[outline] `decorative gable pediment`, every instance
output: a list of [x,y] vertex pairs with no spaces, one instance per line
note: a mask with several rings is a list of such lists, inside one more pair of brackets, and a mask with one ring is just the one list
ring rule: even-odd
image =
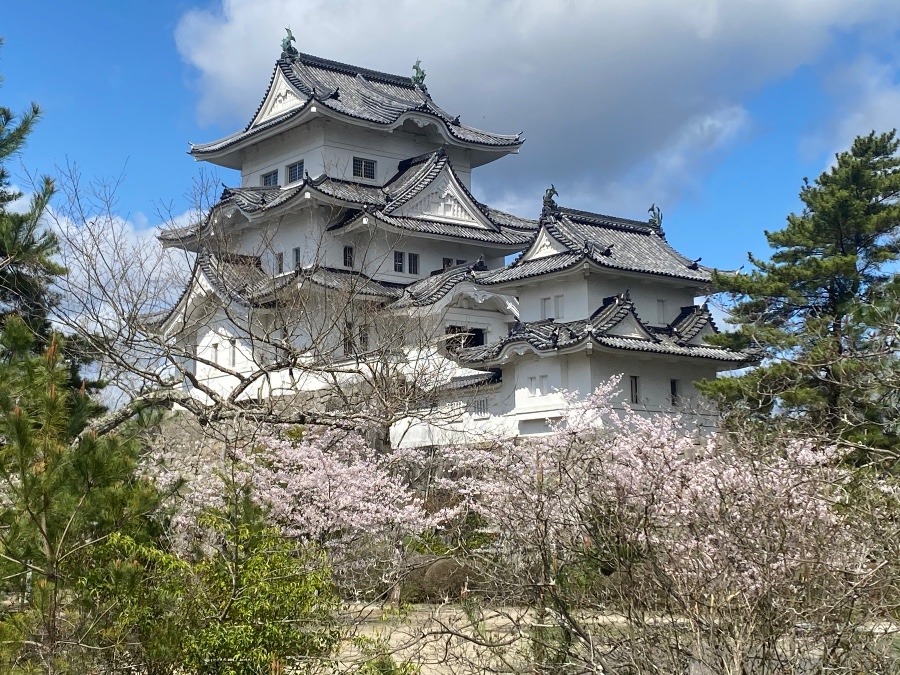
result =
[[301,107],[308,100],[290,84],[279,68],[276,73],[273,81],[265,100],[251,126],[259,125],[292,109]]
[[606,330],[604,334],[610,336],[644,339],[653,339],[650,334],[637,319],[633,312],[629,312],[615,325]]
[[696,346],[702,346],[706,344],[705,339],[708,336],[716,334],[716,332],[711,324],[707,323],[697,334],[684,344]]
[[532,245],[523,256],[520,262],[525,262],[529,260],[537,259],[557,254],[567,252],[569,249],[549,234],[546,229],[542,227],[539,232]]
[[394,211],[394,215],[444,221],[493,230],[493,226],[472,202],[461,187],[452,177],[446,169],[439,176],[423,189],[421,193]]

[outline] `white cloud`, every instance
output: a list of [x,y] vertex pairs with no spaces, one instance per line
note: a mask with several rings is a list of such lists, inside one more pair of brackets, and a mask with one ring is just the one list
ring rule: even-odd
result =
[[8,204],[6,208],[11,212],[16,213],[27,213],[30,208],[30,204],[33,193],[31,192],[27,192],[18,186],[13,184],[8,187],[8,192],[20,192],[21,196]]
[[[184,59],[198,70],[199,118],[235,128],[246,122],[261,99],[286,26],[291,26],[301,51],[390,72],[411,73],[411,63],[421,57],[434,100],[470,125],[504,133],[524,130],[527,141],[520,156],[480,169],[477,184],[481,196],[495,202],[531,204],[524,212],[535,214],[544,188],[553,181],[563,196],[585,194],[606,194],[615,194],[625,175],[635,175],[632,185],[641,206],[690,188],[688,176],[709,157],[710,147],[722,147],[748,122],[741,101],[761,87],[817,59],[834,40],[834,33],[876,21],[900,24],[892,0],[647,0],[640,2],[573,0],[568,2],[451,0],[372,2],[344,0],[224,0],[218,11],[196,10],[186,13],[177,26],[176,41]],[[617,199],[630,212],[636,205],[620,194]]]

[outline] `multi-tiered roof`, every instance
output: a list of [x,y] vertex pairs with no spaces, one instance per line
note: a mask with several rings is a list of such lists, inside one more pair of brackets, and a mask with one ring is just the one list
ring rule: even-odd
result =
[[392,130],[411,120],[420,126],[432,125],[448,144],[472,149],[474,166],[516,150],[524,143],[521,134],[511,135],[494,134],[468,126],[436,104],[423,83],[412,78],[372,70],[325,59],[307,54],[294,52],[283,54],[276,64],[267,90],[252,119],[244,129],[214,142],[192,145],[190,153],[196,158],[233,168],[240,168],[240,149],[304,123],[320,114],[357,125],[367,126],[375,129]]

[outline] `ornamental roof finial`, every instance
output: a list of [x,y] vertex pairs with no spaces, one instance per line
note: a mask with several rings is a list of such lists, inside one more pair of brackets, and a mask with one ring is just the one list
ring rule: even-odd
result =
[[282,58],[287,59],[296,57],[299,53],[292,43],[297,41],[295,37],[294,37],[290,28],[289,27],[285,29],[287,34],[282,40],[281,44],[282,52]]
[[560,195],[552,183],[550,187],[546,190],[543,198],[542,215],[546,215],[559,209],[554,197]]
[[650,225],[651,225],[658,229],[661,229],[663,217],[660,209],[654,202],[648,210],[651,215],[648,221]]
[[421,62],[418,58],[413,67],[414,74],[411,79],[414,86],[423,86],[426,74],[424,70],[421,67]]

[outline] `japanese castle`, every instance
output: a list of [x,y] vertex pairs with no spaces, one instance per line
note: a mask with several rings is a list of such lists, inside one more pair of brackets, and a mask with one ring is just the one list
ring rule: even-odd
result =
[[[535,220],[505,213],[476,200],[471,191],[473,170],[521,149],[523,138],[474,129],[434,103],[417,62],[414,77],[386,74],[297,52],[287,38],[259,107],[245,128],[223,139],[190,147],[193,158],[240,171],[240,186],[227,188],[201,225],[160,232],[161,244],[196,254],[191,282],[173,309],[158,323],[158,331],[185,348],[187,385],[201,399],[209,394],[311,405],[338,412],[341,405],[377,404],[381,382],[409,393],[391,432],[396,443],[426,445],[454,441],[480,430],[505,436],[546,432],[567,406],[563,391],[582,398],[611,377],[621,376],[621,404],[657,413],[688,412],[713,425],[715,415],[705,416],[694,382],[743,365],[748,356],[706,344],[703,338],[717,331],[708,308],[694,301],[710,292],[711,270],[674,250],[667,241],[657,212],[646,222],[570,209],[556,203],[556,189],[535,200]],[[447,414],[439,425],[427,413],[438,409]]]

